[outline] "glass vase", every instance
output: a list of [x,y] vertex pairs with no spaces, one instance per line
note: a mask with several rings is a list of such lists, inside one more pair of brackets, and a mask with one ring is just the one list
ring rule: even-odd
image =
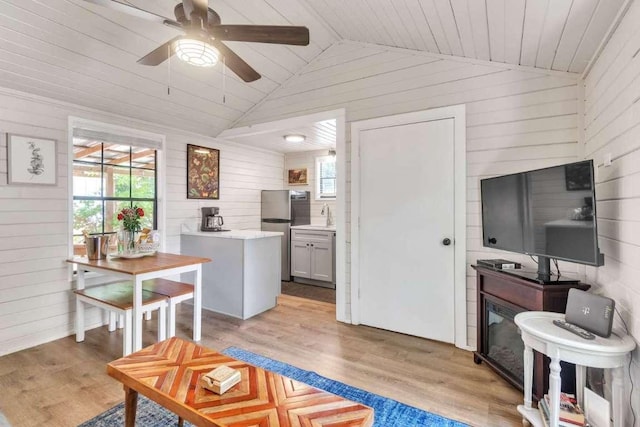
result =
[[129,254],[135,252],[135,232],[128,230],[122,230],[118,232],[118,253],[122,253]]

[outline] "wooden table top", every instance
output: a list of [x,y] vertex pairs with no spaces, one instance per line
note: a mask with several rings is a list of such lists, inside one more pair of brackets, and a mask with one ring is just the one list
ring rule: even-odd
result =
[[90,266],[121,273],[134,275],[158,271],[190,265],[206,263],[212,260],[208,258],[158,252],[155,255],[132,259],[119,258],[111,259],[108,255],[107,259],[95,260],[90,260],[85,256],[76,256],[66,260],[70,263],[75,263],[79,265]]
[[[371,408],[252,365],[179,338],[174,337],[107,364],[107,373],[128,387],[151,399],[195,425],[220,427],[232,425],[236,427],[262,425],[274,427],[285,426],[372,426],[375,411]],[[198,381],[201,375],[221,365],[227,365],[241,372],[242,381],[221,396],[200,387]]]

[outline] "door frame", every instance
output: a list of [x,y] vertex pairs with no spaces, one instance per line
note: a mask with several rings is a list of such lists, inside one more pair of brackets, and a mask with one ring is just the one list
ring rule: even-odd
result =
[[454,120],[454,272],[454,319],[455,343],[456,347],[467,349],[467,312],[466,289],[466,109],[465,105],[451,106],[359,121],[351,123],[351,264],[351,320],[353,324],[360,324],[359,292],[360,294],[359,231],[360,203],[360,131],[452,118]]
[[[347,162],[346,156],[348,147],[346,140],[346,108],[338,108],[337,109],[312,113],[304,115],[291,117],[264,123],[259,123],[247,126],[227,129],[221,132],[217,137],[223,139],[233,141],[235,137],[268,133],[278,130],[283,131],[283,135],[288,131],[320,121],[332,119],[336,119],[336,213],[335,217],[336,233],[336,320],[346,323],[350,322],[348,300],[347,264],[349,260],[347,250],[348,244],[347,225],[347,203],[346,199],[348,195]],[[283,175],[283,189],[285,187]]]

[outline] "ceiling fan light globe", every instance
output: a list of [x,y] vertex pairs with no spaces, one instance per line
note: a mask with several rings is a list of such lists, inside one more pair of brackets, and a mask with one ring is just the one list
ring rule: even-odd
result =
[[219,59],[220,55],[219,51],[214,47],[203,41],[195,39],[185,38],[177,41],[175,47],[175,54],[181,60],[192,65],[202,67],[211,67],[216,65]]

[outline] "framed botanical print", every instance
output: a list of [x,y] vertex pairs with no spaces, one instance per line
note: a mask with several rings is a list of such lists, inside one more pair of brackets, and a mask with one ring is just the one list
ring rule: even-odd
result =
[[187,199],[219,199],[219,150],[205,147],[188,144],[187,147]]
[[57,152],[55,140],[11,134],[8,134],[7,142],[8,158],[8,184],[15,185],[57,185]]

